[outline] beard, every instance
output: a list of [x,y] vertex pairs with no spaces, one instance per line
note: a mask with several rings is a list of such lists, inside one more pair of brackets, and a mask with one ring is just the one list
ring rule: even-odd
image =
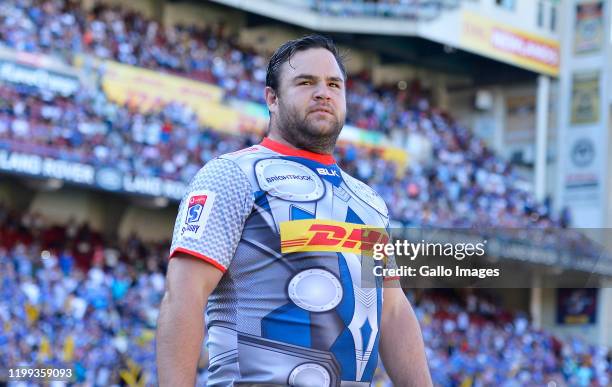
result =
[[302,116],[298,110],[292,106],[286,105],[280,102],[280,108],[278,112],[278,123],[277,128],[284,139],[298,148],[307,150],[312,152],[326,154],[331,154],[334,150],[337,139],[344,125],[344,118],[340,119],[334,114],[334,116],[325,114],[325,118],[319,118],[315,117],[316,113],[306,113]]

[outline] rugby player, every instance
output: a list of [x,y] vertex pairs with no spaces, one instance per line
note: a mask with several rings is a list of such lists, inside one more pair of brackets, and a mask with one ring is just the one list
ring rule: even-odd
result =
[[[371,188],[348,175],[339,168],[332,154],[346,116],[346,73],[341,56],[332,41],[319,35],[312,35],[284,43],[272,56],[267,69],[265,96],[270,113],[268,135],[260,144],[210,160],[194,177],[180,205],[174,230],[167,276],[167,289],[161,305],[157,335],[157,368],[161,386],[193,386],[204,333],[204,309],[208,333],[209,371],[208,385],[370,386],[379,354],[394,384],[403,387],[432,385],[419,326],[409,302],[399,286],[382,286],[382,278],[372,286],[362,286],[362,264],[361,243],[369,226],[368,241],[382,240],[389,225],[388,211],[384,202]],[[398,278],[385,278],[393,284]],[[395,264],[390,258],[386,266]]]

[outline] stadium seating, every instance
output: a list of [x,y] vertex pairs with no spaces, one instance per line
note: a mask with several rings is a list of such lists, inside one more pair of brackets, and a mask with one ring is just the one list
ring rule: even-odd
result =
[[[148,176],[157,176],[187,182],[204,163],[219,154],[245,147],[257,141],[254,136],[221,134],[198,126],[190,110],[177,104],[165,105],[155,114],[143,114],[108,101],[102,92],[83,92],[73,98],[55,97],[50,100],[35,88],[1,86],[0,92],[0,148],[34,152],[62,159],[86,162],[96,165],[112,163],[123,172]],[[567,225],[567,218],[554,219],[549,205],[536,203],[531,194],[515,186],[516,178],[510,165],[497,158],[469,131],[453,125],[438,112],[428,110],[419,113],[407,129],[426,136],[432,140],[436,162],[431,165],[412,164],[403,176],[398,178],[394,164],[381,158],[376,152],[348,145],[338,148],[339,163],[350,173],[367,182],[380,193],[389,205],[392,217],[406,225],[420,225],[449,227],[486,226],[509,227]]]
[[[248,48],[237,45],[235,37],[224,36],[222,28],[198,29],[194,27],[175,26],[164,30],[155,22],[126,9],[99,5],[88,15],[70,2],[37,1],[40,7],[27,7],[13,0],[3,4],[4,12],[0,17],[0,40],[9,47],[25,52],[43,52],[59,55],[69,62],[75,53],[86,52],[101,58],[113,59],[122,63],[174,73],[200,80],[216,83],[223,88],[228,96],[263,102],[266,59]],[[392,128],[405,126],[408,112],[405,107],[419,102],[419,97],[413,94],[408,99],[407,92],[398,93],[391,88],[375,88],[367,79],[352,78],[348,85],[348,122],[367,129],[387,132]],[[56,6],[63,3],[64,7]]]
[[[0,365],[15,366],[21,360],[56,367],[73,366],[79,382],[103,386],[144,377],[147,385],[156,385],[154,353],[154,331],[159,305],[164,289],[167,243],[146,244],[134,236],[119,242],[107,240],[84,224],[57,225],[48,223],[42,215],[14,212],[0,204],[0,269],[2,273],[0,292]],[[562,341],[547,333],[534,329],[523,315],[510,313],[489,297],[478,294],[459,296],[454,294],[427,292],[409,294],[422,328],[433,379],[438,386],[481,385],[511,386],[522,385],[544,385],[555,380],[558,385],[585,386],[607,386],[612,380],[612,352],[604,347],[590,346],[578,338]],[[392,386],[382,369],[378,369],[374,386]],[[200,386],[206,377],[206,363],[201,361],[199,374]]]
[[[449,116],[431,107],[415,82],[409,89],[375,88],[363,73],[348,82],[348,122],[365,129],[388,131],[392,128],[403,128],[408,135],[420,134],[432,142],[434,162],[429,165],[412,164],[404,176],[397,178],[393,166],[370,151],[349,147],[340,150],[340,160],[343,167],[378,190],[390,206],[392,217],[403,224],[451,227],[490,226],[504,227],[547,226],[567,226],[570,221],[569,213],[552,214],[549,202],[537,203],[532,194],[520,188],[519,180],[512,166],[498,157],[467,129],[455,124]],[[46,96],[47,102],[37,90],[12,90],[7,85],[0,92],[5,97],[2,112],[7,119],[0,126],[0,138],[3,146],[12,149],[16,146],[97,163],[118,159],[121,171],[188,181],[202,164],[218,154],[256,142],[254,138],[241,139],[216,133],[196,125],[191,112],[176,104],[159,107],[160,112],[146,116],[108,101],[100,91],[83,92],[72,100]],[[112,58],[124,63],[177,73],[217,83],[227,95],[261,102],[265,70],[265,59],[252,51],[239,46],[219,28],[200,29],[180,26],[163,29],[154,22],[126,9],[99,5],[87,14],[74,2],[35,1],[36,6],[28,7],[20,1],[9,1],[0,5],[0,41],[14,49],[59,54],[68,59],[76,52],[88,52],[103,58]],[[31,103],[41,108],[24,107]],[[170,150],[186,149],[178,154]],[[17,95],[23,102],[13,101]]]
[[98,166],[112,164],[122,172],[147,176],[156,176],[176,180],[189,181],[203,164],[221,152],[225,153],[251,144],[257,139],[247,136],[236,136],[226,135],[199,127],[193,113],[186,107],[176,104],[168,104],[156,113],[142,114],[126,106],[119,106],[107,100],[101,90],[82,91],[72,98],[55,96],[50,99],[37,88],[0,86],[0,146],[13,150],[29,151],[60,159],[84,162]]
[[[0,364],[11,366],[25,360],[49,366],[73,366],[79,381],[95,385],[108,385],[146,377],[146,385],[155,385],[154,332],[157,308],[163,293],[168,243],[146,244],[134,236],[125,241],[109,240],[83,224],[51,225],[38,214],[14,213],[0,204],[0,328]],[[342,167],[377,190],[389,205],[392,218],[406,226],[465,227],[564,227],[571,223],[568,212],[553,213],[549,202],[540,203],[521,187],[514,167],[497,156],[468,129],[454,123],[450,116],[436,109],[419,91],[418,82],[401,91],[393,87],[375,87],[364,73],[351,78],[348,84],[348,122],[360,128],[387,133],[396,128],[427,138],[432,144],[432,163],[413,163],[399,176],[393,163],[380,157],[378,151],[343,143],[336,155]],[[71,97],[58,96],[40,89],[0,83],[0,149],[18,150],[103,166],[111,162],[123,172],[188,181],[204,163],[217,155],[257,143],[256,136],[223,134],[199,125],[188,107],[173,102],[147,115],[108,100],[101,89],[84,89]],[[69,62],[75,53],[82,52],[136,66],[177,74],[221,86],[226,96],[262,103],[266,55],[240,45],[219,26],[203,29],[181,26],[165,28],[127,9],[99,5],[87,14],[76,1],[7,0],[0,3],[0,44],[25,52],[40,52],[56,55]],[[611,383],[612,353],[602,347],[589,346],[579,339],[563,341],[534,328],[524,316],[512,314],[478,294],[465,298],[427,293],[411,297],[423,330],[434,383],[443,386],[474,385],[544,385],[553,379],[558,385],[605,386]],[[391,385],[383,369],[378,370],[375,386]],[[205,361],[200,362],[199,385],[206,379]]]

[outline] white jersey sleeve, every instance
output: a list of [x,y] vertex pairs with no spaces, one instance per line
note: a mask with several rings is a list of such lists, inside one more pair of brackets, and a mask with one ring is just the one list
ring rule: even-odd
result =
[[181,252],[203,260],[213,265],[225,273],[228,268],[241,236],[245,221],[250,213],[254,202],[254,197],[251,184],[242,169],[231,160],[217,158],[207,163],[195,176],[192,180],[185,195],[181,201],[175,223],[170,251],[170,258]]

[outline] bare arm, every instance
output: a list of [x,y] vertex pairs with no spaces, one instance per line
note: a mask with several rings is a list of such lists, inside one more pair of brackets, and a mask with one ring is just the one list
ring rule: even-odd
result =
[[384,289],[384,297],[381,326],[380,351],[384,366],[392,380],[394,385],[406,387],[418,387],[433,386],[427,363],[421,331],[413,310],[401,288],[389,288]]
[[209,296],[218,283],[224,273],[207,263],[184,254],[179,253],[169,261],[166,290],[161,304],[157,330],[157,346],[156,350],[158,377],[160,386],[194,387],[196,378],[197,364],[199,359],[204,329],[204,322],[203,313]]

